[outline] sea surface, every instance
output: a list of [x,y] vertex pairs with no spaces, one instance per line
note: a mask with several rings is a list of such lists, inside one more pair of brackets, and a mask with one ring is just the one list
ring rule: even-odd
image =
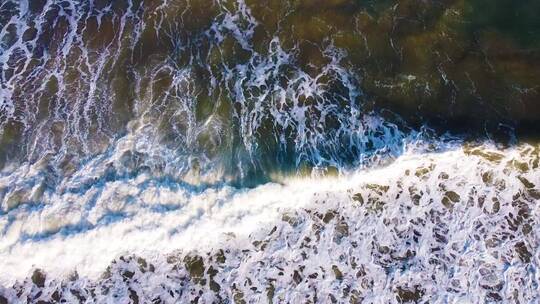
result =
[[540,1],[469,0],[0,0],[0,303],[540,303]]

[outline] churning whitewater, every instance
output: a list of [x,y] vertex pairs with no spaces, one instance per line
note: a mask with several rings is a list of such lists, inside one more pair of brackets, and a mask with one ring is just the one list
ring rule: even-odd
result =
[[65,195],[47,203],[55,210],[18,212],[11,223],[3,222],[5,236],[2,245],[2,281],[14,288],[1,290],[7,299],[15,299],[115,302],[141,301],[184,302],[196,300],[209,303],[227,300],[257,302],[261,301],[290,302],[364,301],[378,303],[406,298],[417,299],[427,297],[437,302],[480,302],[484,299],[534,302],[538,300],[538,215],[540,146],[528,146],[500,151],[486,145],[420,154],[411,150],[386,167],[362,171],[339,177],[291,179],[246,190],[221,187],[198,191],[144,176],[96,185],[87,192],[100,194]]
[[[489,77],[479,72],[474,63],[499,74],[499,59],[490,60],[488,47],[467,58],[467,47],[434,49],[433,76],[416,76],[418,63],[407,72],[393,70],[399,62],[428,60],[419,48],[410,56],[408,39],[379,39],[381,29],[400,36],[432,27],[442,32],[409,39],[416,41],[428,38],[458,41],[471,8],[461,2],[425,4],[422,14],[431,14],[423,26],[397,25],[399,13],[414,15],[407,5],[337,0],[322,1],[136,0],[4,0],[0,4],[0,303],[495,303],[536,303],[540,301],[540,146],[536,140],[518,136],[521,126],[533,123],[526,109],[538,90],[528,82],[535,74]],[[461,76],[446,65],[466,62]],[[471,130],[444,128],[445,124],[470,124]],[[493,99],[484,88],[498,85],[502,83]],[[500,102],[508,94],[516,105]],[[450,107],[435,105],[433,100],[444,100]],[[475,40],[496,41],[490,36]]]

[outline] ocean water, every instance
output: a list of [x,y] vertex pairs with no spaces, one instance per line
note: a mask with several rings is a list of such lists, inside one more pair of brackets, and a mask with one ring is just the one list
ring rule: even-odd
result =
[[[4,0],[0,6],[0,303],[535,303],[540,301],[539,247],[540,151],[538,136],[540,65],[537,16],[526,13],[525,5],[499,1],[482,16],[483,1],[327,1],[47,0]],[[503,9],[522,18],[503,17]]]

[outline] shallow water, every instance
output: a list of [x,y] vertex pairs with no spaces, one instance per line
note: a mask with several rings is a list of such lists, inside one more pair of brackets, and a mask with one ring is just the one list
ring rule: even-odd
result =
[[539,136],[540,62],[538,36],[540,18],[531,13],[538,5],[533,1],[436,1],[192,1],[176,0],[22,1],[6,0],[0,6],[0,303],[7,302],[159,303],[268,302],[432,303],[493,302],[534,303],[538,301],[538,203],[540,199]]

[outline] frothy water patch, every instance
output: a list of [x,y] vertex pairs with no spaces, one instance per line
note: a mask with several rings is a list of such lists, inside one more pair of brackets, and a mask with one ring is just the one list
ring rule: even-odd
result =
[[[336,178],[288,180],[281,184],[268,184],[249,190],[236,190],[227,187],[191,192],[154,181],[144,186],[144,180],[116,181],[104,185],[101,196],[96,202],[95,221],[109,221],[109,225],[100,225],[93,229],[33,238],[24,238],[24,229],[34,229],[41,221],[32,218],[30,209],[8,224],[4,220],[4,231],[11,235],[12,243],[2,241],[3,296],[12,300],[36,302],[40,300],[82,299],[94,302],[139,300],[143,301],[182,302],[196,300],[206,303],[224,301],[337,301],[394,302],[427,300],[437,302],[517,301],[527,303],[538,301],[539,263],[538,247],[540,184],[540,147],[527,145],[501,150],[485,145],[479,146],[466,145],[445,152],[431,153],[406,153],[388,166]],[[55,211],[58,220],[77,218],[68,214],[73,208]],[[62,274],[75,269],[79,274],[64,278]],[[96,269],[103,271],[113,257],[114,259],[98,279]],[[30,272],[33,267],[44,268],[44,272]],[[136,209],[136,215],[123,217]]]
[[132,145],[130,153],[147,167],[175,177],[188,178],[196,175],[207,181],[265,179],[274,170],[295,171],[305,167],[331,166],[338,169],[358,166],[375,154],[384,153],[394,156],[403,149],[401,143],[411,130],[401,125],[397,115],[390,121],[364,108],[365,98],[359,88],[361,80],[349,62],[345,51],[335,46],[330,38],[320,47],[322,57],[318,65],[301,65],[299,45],[286,46],[277,33],[267,33],[256,41],[256,33],[263,30],[244,1],[215,1],[208,5],[208,14],[203,16],[189,14],[199,6],[189,1],[176,1],[159,5],[139,1],[65,2],[46,1],[33,6],[26,2],[7,1],[1,14],[7,19],[0,34],[0,59],[2,87],[0,93],[0,134],[4,146],[0,160],[5,172],[22,165],[46,162],[57,175],[70,174],[89,159],[115,149],[118,144]]
[[[92,207],[76,204],[95,194],[87,194],[83,197],[72,197],[68,195],[60,197],[45,210],[20,210],[12,222],[4,221],[5,236],[2,243],[2,252],[8,252],[12,259],[3,259],[3,274],[14,279],[18,268],[24,276],[29,269],[22,270],[20,262],[51,267],[59,271],[74,268],[86,275],[99,273],[120,252],[135,252],[151,250],[158,252],[166,252],[179,248],[189,248],[215,242],[222,238],[225,232],[243,233],[255,230],[260,223],[270,221],[277,216],[277,211],[292,204],[300,206],[308,202],[313,192],[313,182],[299,181],[291,185],[268,184],[252,189],[237,189],[227,186],[196,191],[185,187],[149,179],[143,175],[134,180],[114,181],[106,184],[100,189],[92,192],[102,192],[97,197]],[[87,215],[82,215],[84,207],[92,208]],[[53,262],[61,257],[62,263]]]

